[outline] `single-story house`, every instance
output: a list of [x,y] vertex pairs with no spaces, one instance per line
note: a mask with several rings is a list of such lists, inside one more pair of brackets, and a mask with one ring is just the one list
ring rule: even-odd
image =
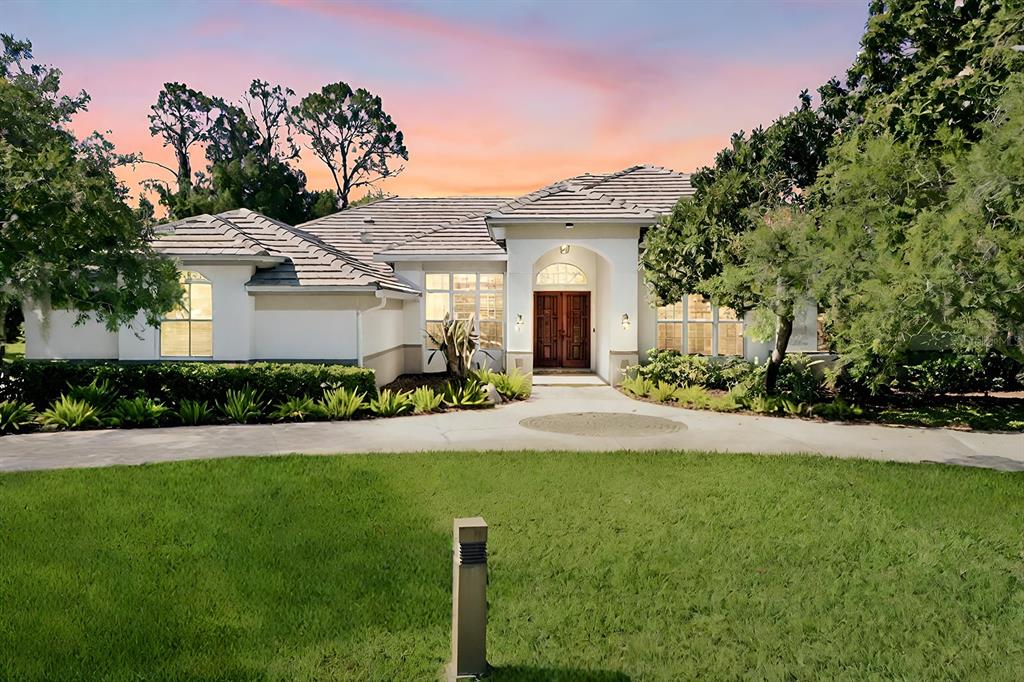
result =
[[[730,309],[714,306],[697,295],[669,306],[653,307],[639,267],[639,248],[644,232],[693,191],[688,175],[651,165],[636,165],[617,172],[571,177],[520,197],[386,198],[294,227],[245,209],[184,219],[161,226],[154,245],[179,263],[187,305],[170,313],[157,329],[138,321],[113,333],[94,321],[75,326],[76,313],[25,304],[27,357],[79,359],[345,362],[374,368],[381,384],[401,374],[444,370],[444,359],[433,351],[426,330],[435,328],[447,313],[477,319],[482,344],[479,363],[527,372],[542,368],[590,370],[606,382],[617,383],[623,367],[643,359],[647,348],[660,347],[707,355],[767,358],[768,346],[744,335],[744,322]],[[811,352],[818,350],[817,311],[810,305],[797,319],[790,349]]]

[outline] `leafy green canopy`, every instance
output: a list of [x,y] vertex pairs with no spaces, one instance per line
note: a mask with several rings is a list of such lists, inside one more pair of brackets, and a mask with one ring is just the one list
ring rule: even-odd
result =
[[1020,360],[1020,274],[1021,232],[1015,197],[1014,159],[1022,158],[1019,77],[1024,67],[1024,15],[1019,4],[991,2],[873,2],[861,53],[849,72],[851,117],[810,195],[819,229],[816,239],[821,257],[818,297],[827,307],[836,346],[854,372],[882,382],[909,350],[918,347],[976,350],[991,347]]
[[32,299],[57,308],[75,309],[83,321],[90,313],[113,329],[134,319],[141,312],[153,325],[181,296],[174,264],[153,251],[149,243],[150,234],[126,202],[127,190],[116,178],[112,169],[124,160],[98,133],[80,142],[66,127],[74,115],[85,110],[90,97],[84,92],[72,97],[60,94],[60,70],[32,63],[31,43],[2,34],[3,51],[0,62],[0,288],[21,300]]

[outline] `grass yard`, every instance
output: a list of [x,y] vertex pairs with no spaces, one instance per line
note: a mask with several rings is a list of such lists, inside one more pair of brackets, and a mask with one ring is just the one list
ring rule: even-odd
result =
[[290,679],[435,680],[449,655],[451,518],[482,514],[491,526],[489,657],[497,680],[858,679],[862,678],[1019,680],[1024,659],[1024,475],[962,468],[809,458],[688,454],[467,453],[463,454],[260,458],[0,475],[0,679]]

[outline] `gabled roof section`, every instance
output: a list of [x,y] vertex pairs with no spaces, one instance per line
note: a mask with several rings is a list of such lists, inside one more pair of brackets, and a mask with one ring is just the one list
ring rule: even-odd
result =
[[488,214],[489,219],[498,221],[507,220],[545,221],[602,220],[654,221],[661,215],[670,211],[678,200],[693,193],[688,175],[650,165],[637,165],[615,173],[578,176],[561,181],[509,202]]
[[[376,254],[393,249],[472,218],[481,218],[488,212],[510,200],[506,197],[464,197],[418,198],[391,197],[387,199],[349,209],[302,224],[299,228],[310,233],[383,272],[392,272],[391,266],[379,260],[374,263]],[[485,238],[501,253],[505,252],[486,234],[486,226],[481,230],[470,227],[447,234],[451,239],[443,240],[443,248],[454,247],[458,238],[471,236],[474,241]],[[429,241],[423,241],[418,243],[422,248]],[[441,249],[441,242],[434,242]]]
[[607,196],[599,191],[566,182],[510,202],[487,216],[491,220],[516,219],[525,219],[542,221],[585,220],[647,219],[654,221],[659,215],[629,201]]
[[503,259],[506,253],[503,247],[491,238],[484,215],[477,215],[451,223],[439,226],[402,243],[396,244],[375,254],[375,260],[414,260],[418,258],[434,258],[444,256],[459,258],[470,256],[488,259]]
[[265,247],[234,224],[220,215],[203,214],[158,226],[153,244],[156,250],[169,256],[180,257],[218,257],[222,256],[259,258],[272,256]]
[[692,196],[694,192],[689,175],[657,166],[648,164],[635,166],[601,177],[588,187],[606,196],[630,202],[639,207],[661,214],[670,213],[677,202],[682,198]]
[[[311,234],[247,209],[241,209],[212,216],[199,216],[200,220],[186,219],[167,226],[177,242],[188,239],[188,247],[164,248],[166,236],[157,240],[157,248],[168,255],[180,257],[215,257],[225,255],[248,257],[258,261],[271,258],[270,267],[258,269],[246,285],[250,287],[319,287],[369,289],[379,288],[414,293],[418,290],[399,279],[390,271],[382,271],[351,256]],[[248,245],[248,251],[225,253],[221,244],[225,238],[220,232],[230,235],[237,241]],[[191,223],[217,226],[219,230],[194,228]]]

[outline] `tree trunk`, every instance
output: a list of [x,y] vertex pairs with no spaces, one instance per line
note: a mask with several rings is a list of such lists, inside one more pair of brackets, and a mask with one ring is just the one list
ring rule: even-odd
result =
[[784,360],[793,329],[793,316],[781,316],[776,317],[776,326],[775,343],[767,367],[765,378],[765,390],[770,395],[775,395],[780,369]]

